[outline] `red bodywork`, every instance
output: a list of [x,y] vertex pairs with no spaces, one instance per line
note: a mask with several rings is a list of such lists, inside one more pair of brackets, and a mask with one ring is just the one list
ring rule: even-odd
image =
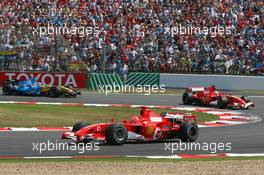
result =
[[[185,114],[177,113],[165,113],[162,116],[151,110],[147,109],[143,109],[141,112],[141,116],[134,116],[129,120],[125,120],[120,123],[127,129],[128,133],[127,141],[155,141],[168,139],[172,139],[176,138],[177,134],[181,129],[180,122],[196,121],[196,116],[189,113]],[[76,142],[80,142],[85,140],[90,141],[95,140],[104,142],[106,139],[106,129],[112,125],[116,123],[112,120],[112,122],[108,123],[103,123],[93,124],[85,127],[76,132],[64,132],[62,138],[63,139],[71,139]]]
[[206,106],[217,105],[217,104],[219,97],[225,97],[227,100],[227,107],[235,107],[247,109],[249,107],[254,107],[255,105],[254,103],[242,98],[243,97],[239,97],[231,95],[227,95],[221,92],[217,91],[215,87],[214,86],[210,86],[208,87],[191,87],[186,89],[186,92],[192,94],[193,99],[194,103],[199,104],[205,105]]

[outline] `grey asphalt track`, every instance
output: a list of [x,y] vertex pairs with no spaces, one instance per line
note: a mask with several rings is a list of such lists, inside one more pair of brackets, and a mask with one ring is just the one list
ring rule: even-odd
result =
[[[131,143],[120,146],[99,145],[99,150],[89,150],[89,148],[82,154],[84,147],[79,147],[79,151],[62,150],[62,145],[61,150],[45,151],[41,152],[35,148],[33,149],[33,144],[47,143],[49,141],[56,144],[62,143],[66,141],[60,139],[62,132],[15,132],[10,131],[6,132],[0,132],[0,156],[58,156],[77,155],[81,156],[86,155],[107,155],[111,156],[132,155],[138,155],[142,156],[149,155],[172,155],[172,149],[168,150],[168,142],[166,148],[165,143]],[[200,145],[203,150],[193,146],[191,150],[180,151],[180,142],[170,143],[170,148],[174,147],[173,155],[181,153],[186,154],[193,154],[222,153],[226,152],[239,153],[264,153],[264,123],[262,120],[261,122],[242,125],[238,125],[225,127],[209,128],[200,128],[200,136],[196,143]],[[181,96],[165,95],[154,95],[150,96],[127,94],[113,94],[108,96],[101,94],[92,93],[90,94],[83,94],[82,96],[75,98],[62,98],[32,97],[14,97],[0,96],[0,101],[21,101],[56,102],[81,103],[114,104],[127,104],[150,105],[172,105],[179,106],[181,102]],[[260,97],[253,97],[252,100],[256,103],[256,107],[251,110],[243,110],[243,112],[257,115],[263,119],[264,109],[264,98]],[[217,143],[219,147],[215,153],[215,143]],[[231,146],[232,150],[229,150],[227,144]],[[182,144],[182,149],[188,145]]]

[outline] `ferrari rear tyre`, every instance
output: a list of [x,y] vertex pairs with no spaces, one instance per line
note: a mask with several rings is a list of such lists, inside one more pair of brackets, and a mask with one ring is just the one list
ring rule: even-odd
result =
[[228,99],[224,96],[219,96],[218,99],[217,104],[220,109],[223,109],[227,107],[228,103]]
[[128,131],[127,130],[123,125],[119,124],[114,124],[110,126],[106,129],[106,141],[108,144],[115,145],[121,145],[125,143],[127,139],[128,135]]
[[14,86],[10,83],[5,83],[3,86],[2,90],[4,95],[12,95],[13,94],[15,89],[14,90]]
[[48,95],[51,97],[55,97],[53,98],[58,97],[61,95],[61,89],[57,86],[53,86],[53,88],[52,86],[48,92]]
[[82,122],[78,122],[76,123],[75,123],[72,129],[72,132],[76,132],[85,127],[89,125],[88,123]]
[[192,121],[190,121],[186,123],[186,122],[181,123],[180,126],[181,128],[179,138],[182,140],[180,141],[187,142],[192,142],[196,140],[198,138],[199,134],[199,130],[197,125],[196,122]]
[[191,105],[193,103],[193,99],[192,95],[186,92],[185,92],[182,97],[182,100],[183,104],[187,105]]

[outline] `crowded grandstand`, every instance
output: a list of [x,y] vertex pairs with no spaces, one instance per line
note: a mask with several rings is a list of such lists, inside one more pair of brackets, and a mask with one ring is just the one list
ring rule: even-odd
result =
[[[129,72],[191,73],[249,74],[261,74],[264,65],[263,36],[263,2],[252,0],[247,1],[239,0],[234,1],[228,0],[207,1],[199,0],[192,1],[178,0],[61,0],[1,0],[0,5],[0,63],[2,71],[39,71],[62,72],[102,72],[117,73],[123,75]],[[89,32],[84,34],[82,29],[71,33],[63,32],[58,34],[53,28],[66,27],[89,28]],[[36,30],[42,27],[49,27],[53,26],[52,33],[50,28],[40,35]],[[219,28],[229,30],[221,33]],[[204,32],[205,27],[210,30]]]

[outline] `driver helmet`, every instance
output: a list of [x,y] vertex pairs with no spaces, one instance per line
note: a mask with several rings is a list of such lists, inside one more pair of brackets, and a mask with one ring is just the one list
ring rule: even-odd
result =
[[215,85],[211,85],[208,89],[211,91],[215,91],[216,90]]

